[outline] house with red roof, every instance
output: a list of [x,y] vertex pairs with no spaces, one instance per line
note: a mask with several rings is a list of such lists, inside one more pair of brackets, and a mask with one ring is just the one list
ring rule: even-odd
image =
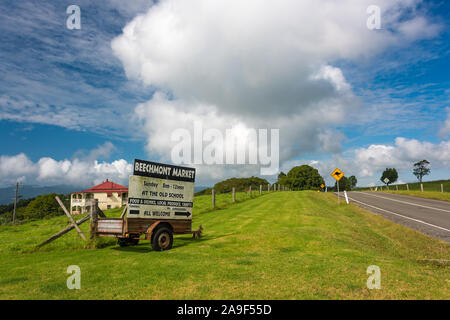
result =
[[107,179],[100,184],[85,190],[77,192],[71,193],[71,205],[70,210],[71,214],[82,214],[91,212],[92,206],[97,198],[98,202],[98,207],[103,210],[122,207],[128,202],[128,188],[113,182]]

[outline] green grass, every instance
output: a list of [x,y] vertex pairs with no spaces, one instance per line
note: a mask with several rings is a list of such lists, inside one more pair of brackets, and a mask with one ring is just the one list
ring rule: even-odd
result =
[[[450,193],[450,180],[439,180],[435,181],[431,181],[423,182],[424,191],[431,192],[441,192],[441,184],[443,184],[444,189],[444,193]],[[410,191],[421,191],[420,185],[421,184],[417,182],[415,183],[408,183],[409,192]],[[398,186],[398,190],[401,191],[408,191],[407,188],[406,184],[394,184],[389,187],[391,191],[392,189],[396,190],[396,186]],[[357,190],[370,190],[370,187],[366,187],[364,188],[357,188]],[[383,184],[383,192],[384,190],[385,192],[386,188]]]
[[442,200],[446,201],[450,201],[450,192],[446,192],[442,193],[443,192],[423,191],[425,192],[417,191],[410,191],[402,190],[396,191],[396,190],[389,189],[391,190],[382,189],[384,190],[380,192],[383,192],[395,194],[405,195],[424,198]]
[[[60,217],[19,226],[0,227],[0,299],[393,299],[450,299],[449,267],[420,262],[424,259],[450,259],[450,245],[401,226],[352,205],[337,205],[335,195],[313,192],[277,192],[233,205],[226,199],[227,195],[219,195],[217,202],[226,209],[210,211],[210,196],[195,197],[194,226],[204,225],[204,237],[195,241],[189,236],[175,236],[174,249],[164,252],[153,252],[145,241],[135,247],[121,248],[115,245],[114,239],[107,239],[96,249],[87,249],[74,231],[37,251],[32,251],[32,246],[66,224],[67,217]],[[366,270],[369,265],[378,265],[381,269],[381,290],[367,290],[366,285],[367,277]],[[68,290],[66,286],[68,265],[78,265],[81,269],[81,290]],[[82,229],[87,230],[87,222]]]

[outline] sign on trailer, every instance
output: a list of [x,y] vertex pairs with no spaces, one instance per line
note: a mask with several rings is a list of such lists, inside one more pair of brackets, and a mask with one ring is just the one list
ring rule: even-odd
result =
[[192,215],[194,191],[195,169],[190,168],[163,164],[136,159],[134,163],[134,171],[132,176],[130,176],[129,185],[128,212],[126,217],[130,218],[174,219],[192,219]]

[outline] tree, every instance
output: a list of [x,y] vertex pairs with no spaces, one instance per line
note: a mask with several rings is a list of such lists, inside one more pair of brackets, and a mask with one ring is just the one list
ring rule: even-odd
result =
[[[381,177],[380,180],[387,185],[388,185],[397,181],[398,177],[398,173],[396,169],[394,168],[386,168]],[[389,182],[387,183],[383,180],[387,179],[385,178],[389,179]]]
[[351,189],[355,188],[357,184],[357,178],[353,175],[354,176],[350,176],[349,179]]
[[414,164],[413,173],[418,179],[421,184],[424,176],[429,174],[431,170],[428,166],[430,165],[430,162],[426,160],[422,160]]
[[[232,178],[219,182],[214,185],[214,188],[217,193],[227,193],[231,192],[234,186],[236,192],[248,191],[251,185],[252,190],[259,190],[259,186],[262,185],[265,187],[270,183],[265,179],[253,176],[249,178]],[[211,193],[210,188],[207,192]]]
[[278,175],[278,181],[279,181],[287,175],[285,173],[281,171]]
[[[57,194],[53,193],[49,194],[42,195],[37,197],[33,200],[24,208],[23,213],[23,218],[27,220],[30,219],[40,219],[46,217],[51,217],[65,214],[55,199]],[[69,206],[68,201],[64,195],[58,195],[62,200],[67,209]]]
[[320,185],[325,183],[323,178],[320,175],[317,169],[307,165],[303,165],[301,166],[297,166],[291,169],[286,176],[280,179],[279,183],[288,187],[294,190],[309,190],[316,189],[320,188]]
[[[339,190],[342,191],[350,191],[352,188],[352,182],[351,178],[348,178],[344,176],[339,180],[339,182],[336,181],[334,187],[335,190],[337,190],[337,183],[339,183]],[[353,177],[356,179],[353,175],[352,177]]]

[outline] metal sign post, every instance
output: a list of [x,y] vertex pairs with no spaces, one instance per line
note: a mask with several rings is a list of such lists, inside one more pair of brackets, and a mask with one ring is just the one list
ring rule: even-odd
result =
[[339,169],[335,169],[331,174],[331,175],[337,182],[338,201],[338,204],[340,204],[340,197],[339,186],[339,182],[344,175],[344,173]]

